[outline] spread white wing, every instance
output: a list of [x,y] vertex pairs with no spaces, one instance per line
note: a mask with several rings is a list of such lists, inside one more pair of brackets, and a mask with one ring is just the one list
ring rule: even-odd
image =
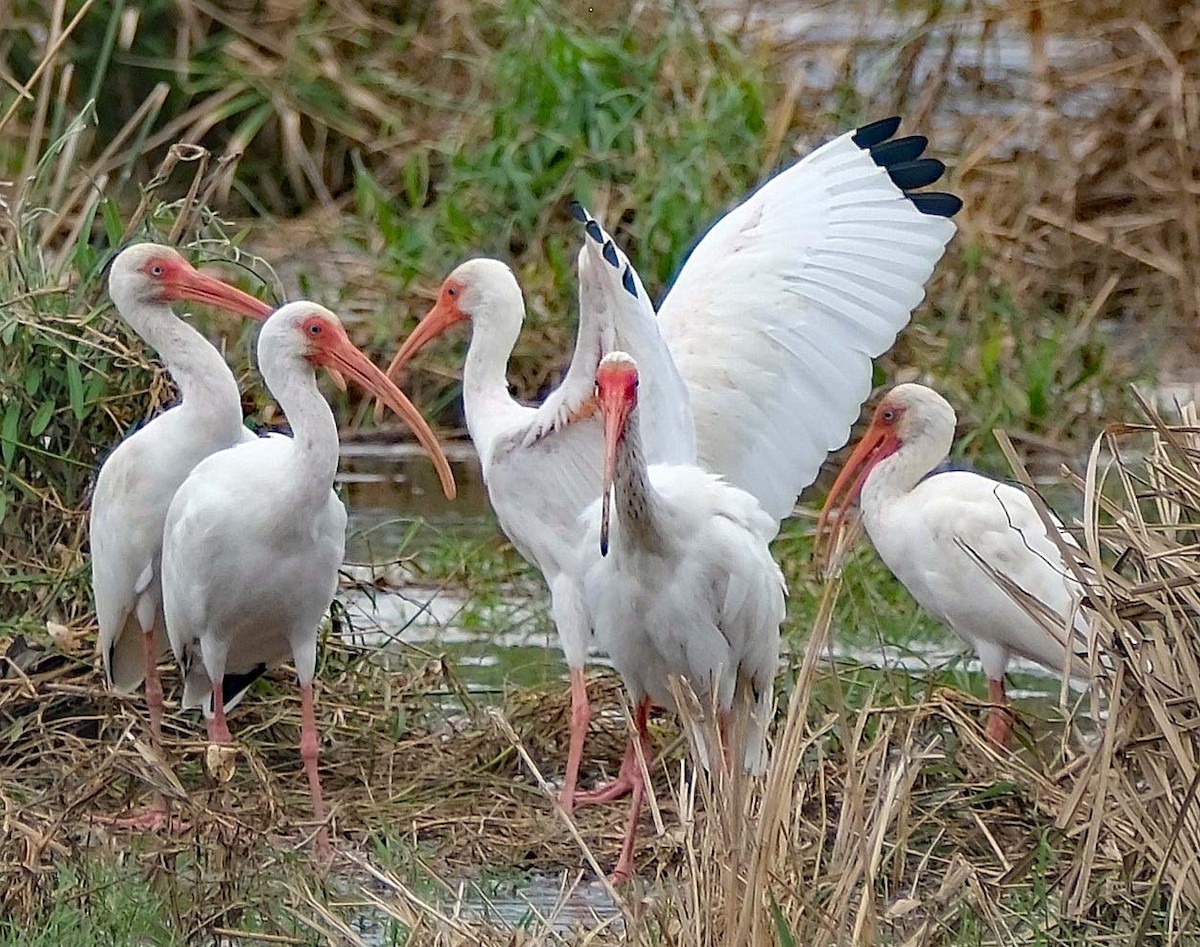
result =
[[776,176],[716,223],[691,253],[659,310],[659,328],[689,391],[700,465],[753,494],[770,514],[780,520],[791,512],[798,494],[813,481],[827,453],[843,445],[871,389],[872,359],[888,349],[923,297],[924,286],[956,228],[949,218],[962,204],[949,194],[909,192],[937,179],[945,168],[938,160],[919,157],[927,142],[920,136],[888,141],[899,126],[899,118],[875,123],[836,138]]

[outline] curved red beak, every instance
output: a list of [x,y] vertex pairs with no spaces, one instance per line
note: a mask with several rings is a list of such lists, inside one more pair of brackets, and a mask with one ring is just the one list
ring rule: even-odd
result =
[[612,498],[618,447],[624,435],[627,421],[637,402],[637,370],[622,369],[620,373],[609,374],[602,366],[597,376],[597,399],[603,421],[604,451],[604,465],[600,538],[600,552],[606,557],[609,546],[610,510]]
[[201,272],[188,265],[178,275],[164,285],[164,294],[168,301],[193,301],[263,321],[274,311],[271,305],[217,278]]
[[455,304],[445,302],[445,296],[440,296],[437,302],[420,321],[390,362],[385,375],[392,379],[420,349],[458,322],[465,321],[467,317]]
[[311,356],[313,361],[347,379],[353,380],[389,407],[408,424],[433,462],[446,498],[453,499],[456,495],[456,486],[450,466],[435,435],[417,409],[398,387],[356,347],[343,331],[331,338]]
[[891,426],[873,422],[853,451],[837,477],[822,509],[816,529],[814,554],[818,562],[822,562],[835,544],[836,535],[844,525],[846,513],[850,505],[858,496],[867,477],[878,463],[898,450],[902,443]]
[[[399,372],[418,351],[457,322],[465,321],[467,317],[456,305],[446,303],[444,296],[439,295],[439,299],[421,320],[393,357],[385,373],[388,378],[395,378]],[[377,422],[381,419],[383,403],[378,399],[375,405],[374,415]]]

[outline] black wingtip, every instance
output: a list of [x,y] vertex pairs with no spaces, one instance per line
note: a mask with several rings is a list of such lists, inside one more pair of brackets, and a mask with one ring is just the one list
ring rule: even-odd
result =
[[603,245],[602,254],[605,260],[613,267],[617,267],[619,263],[615,246],[611,240],[607,240]]
[[603,234],[596,220],[588,219],[585,225],[585,231],[590,237],[598,243],[603,243]]
[[945,171],[945,165],[940,160],[933,158],[923,158],[889,166],[885,169],[893,183],[902,190],[908,191],[931,184],[939,179]]
[[894,116],[859,127],[853,135],[852,140],[857,146],[867,149],[882,143],[893,136],[899,128],[901,121],[900,116]]
[[928,144],[928,140],[925,136],[915,135],[883,142],[870,148],[869,151],[872,159],[878,166],[886,168],[895,164],[913,161],[921,156]]
[[627,265],[622,276],[622,283],[624,287],[634,298],[638,297],[636,286],[631,267]]
[[929,192],[927,193],[915,193],[907,195],[918,211],[929,216],[952,217],[963,207],[962,199],[952,194],[939,192]]
[[572,199],[568,204],[568,211],[574,219],[582,223],[586,223],[589,219],[588,213],[581,203],[577,200]]
[[267,670],[266,664],[261,662],[248,671],[237,673],[227,673],[223,676],[222,687],[223,702],[227,703],[231,702],[257,680],[265,674]]

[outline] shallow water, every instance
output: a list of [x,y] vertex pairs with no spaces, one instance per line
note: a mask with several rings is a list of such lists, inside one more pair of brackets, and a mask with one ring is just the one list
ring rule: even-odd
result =
[[[504,541],[487,502],[475,455],[468,442],[452,442],[447,450],[459,482],[459,499],[452,504],[442,497],[430,464],[414,445],[346,445],[342,466],[350,517],[348,549],[352,564],[345,571],[356,583],[339,594],[351,625],[344,636],[349,643],[365,647],[418,646],[444,653],[454,660],[458,674],[468,688],[480,692],[499,690],[505,683],[533,684],[567,677],[548,612],[542,585],[489,584],[478,594],[458,584],[442,586],[412,582],[403,567],[392,563],[399,550],[411,557],[448,533],[498,543]],[[845,629],[835,630],[833,659],[879,669],[927,672],[956,663],[977,674],[978,662],[955,636],[890,645],[872,640],[859,640]],[[1017,660],[1012,663],[1019,684],[1015,696],[1050,698],[1058,695],[1058,682],[1034,663]]]
[[[548,929],[560,932],[592,931],[602,924],[619,931],[623,925],[620,909],[600,882],[539,874],[527,874],[503,880],[463,881],[449,888],[435,882],[441,895],[423,895],[425,903],[434,903],[445,918],[485,920],[500,928],[527,928],[537,931]],[[380,906],[359,916],[354,925],[355,932],[373,944],[392,944],[394,926],[388,906],[390,898],[397,895],[395,880],[383,873],[379,876],[368,868],[363,886],[379,899]]]
[[[772,46],[789,50],[783,81],[827,91],[849,83],[867,102],[878,97],[879,84],[894,75],[894,60],[904,52],[920,51],[911,64],[913,89],[941,82],[942,88],[934,111],[925,117],[925,128],[957,127],[968,117],[982,115],[1001,117],[1038,114],[1030,108],[1038,99],[1038,73],[1027,28],[1014,18],[971,14],[926,22],[928,11],[920,5],[881,4],[876,0],[799,6],[788,0],[706,0],[720,27],[769,37]],[[1080,75],[1108,58],[1111,50],[1091,37],[1046,33],[1042,50],[1047,70],[1056,75]],[[1096,113],[1112,93],[1102,82],[1082,82],[1071,88],[1056,87],[1056,98],[1041,111],[1049,121],[1055,116],[1085,117]],[[1009,150],[1043,144],[1034,127],[1015,127],[999,147]]]

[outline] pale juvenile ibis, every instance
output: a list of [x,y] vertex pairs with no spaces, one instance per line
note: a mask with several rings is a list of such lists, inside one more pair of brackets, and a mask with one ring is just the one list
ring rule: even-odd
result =
[[[647,766],[652,756],[646,722],[651,705],[672,707],[671,676],[685,680],[698,695],[702,711],[716,706],[724,739],[733,739],[729,718],[736,701],[744,701],[749,714],[745,746],[708,747],[703,755],[711,765],[725,758],[736,759],[752,772],[761,772],[767,760],[766,735],[773,711],[773,684],[779,658],[779,628],[785,613],[785,583],[768,547],[779,526],[751,494],[692,464],[647,464],[641,436],[638,400],[639,367],[627,353],[611,352],[602,359],[596,374],[596,393],[603,424],[604,466],[601,496],[581,516],[589,544],[600,553],[584,578],[588,605],[598,642],[622,677],[634,705],[637,734]],[[645,788],[632,736],[622,768],[632,791],[629,821],[613,881],[626,881],[631,874],[633,849]]]

